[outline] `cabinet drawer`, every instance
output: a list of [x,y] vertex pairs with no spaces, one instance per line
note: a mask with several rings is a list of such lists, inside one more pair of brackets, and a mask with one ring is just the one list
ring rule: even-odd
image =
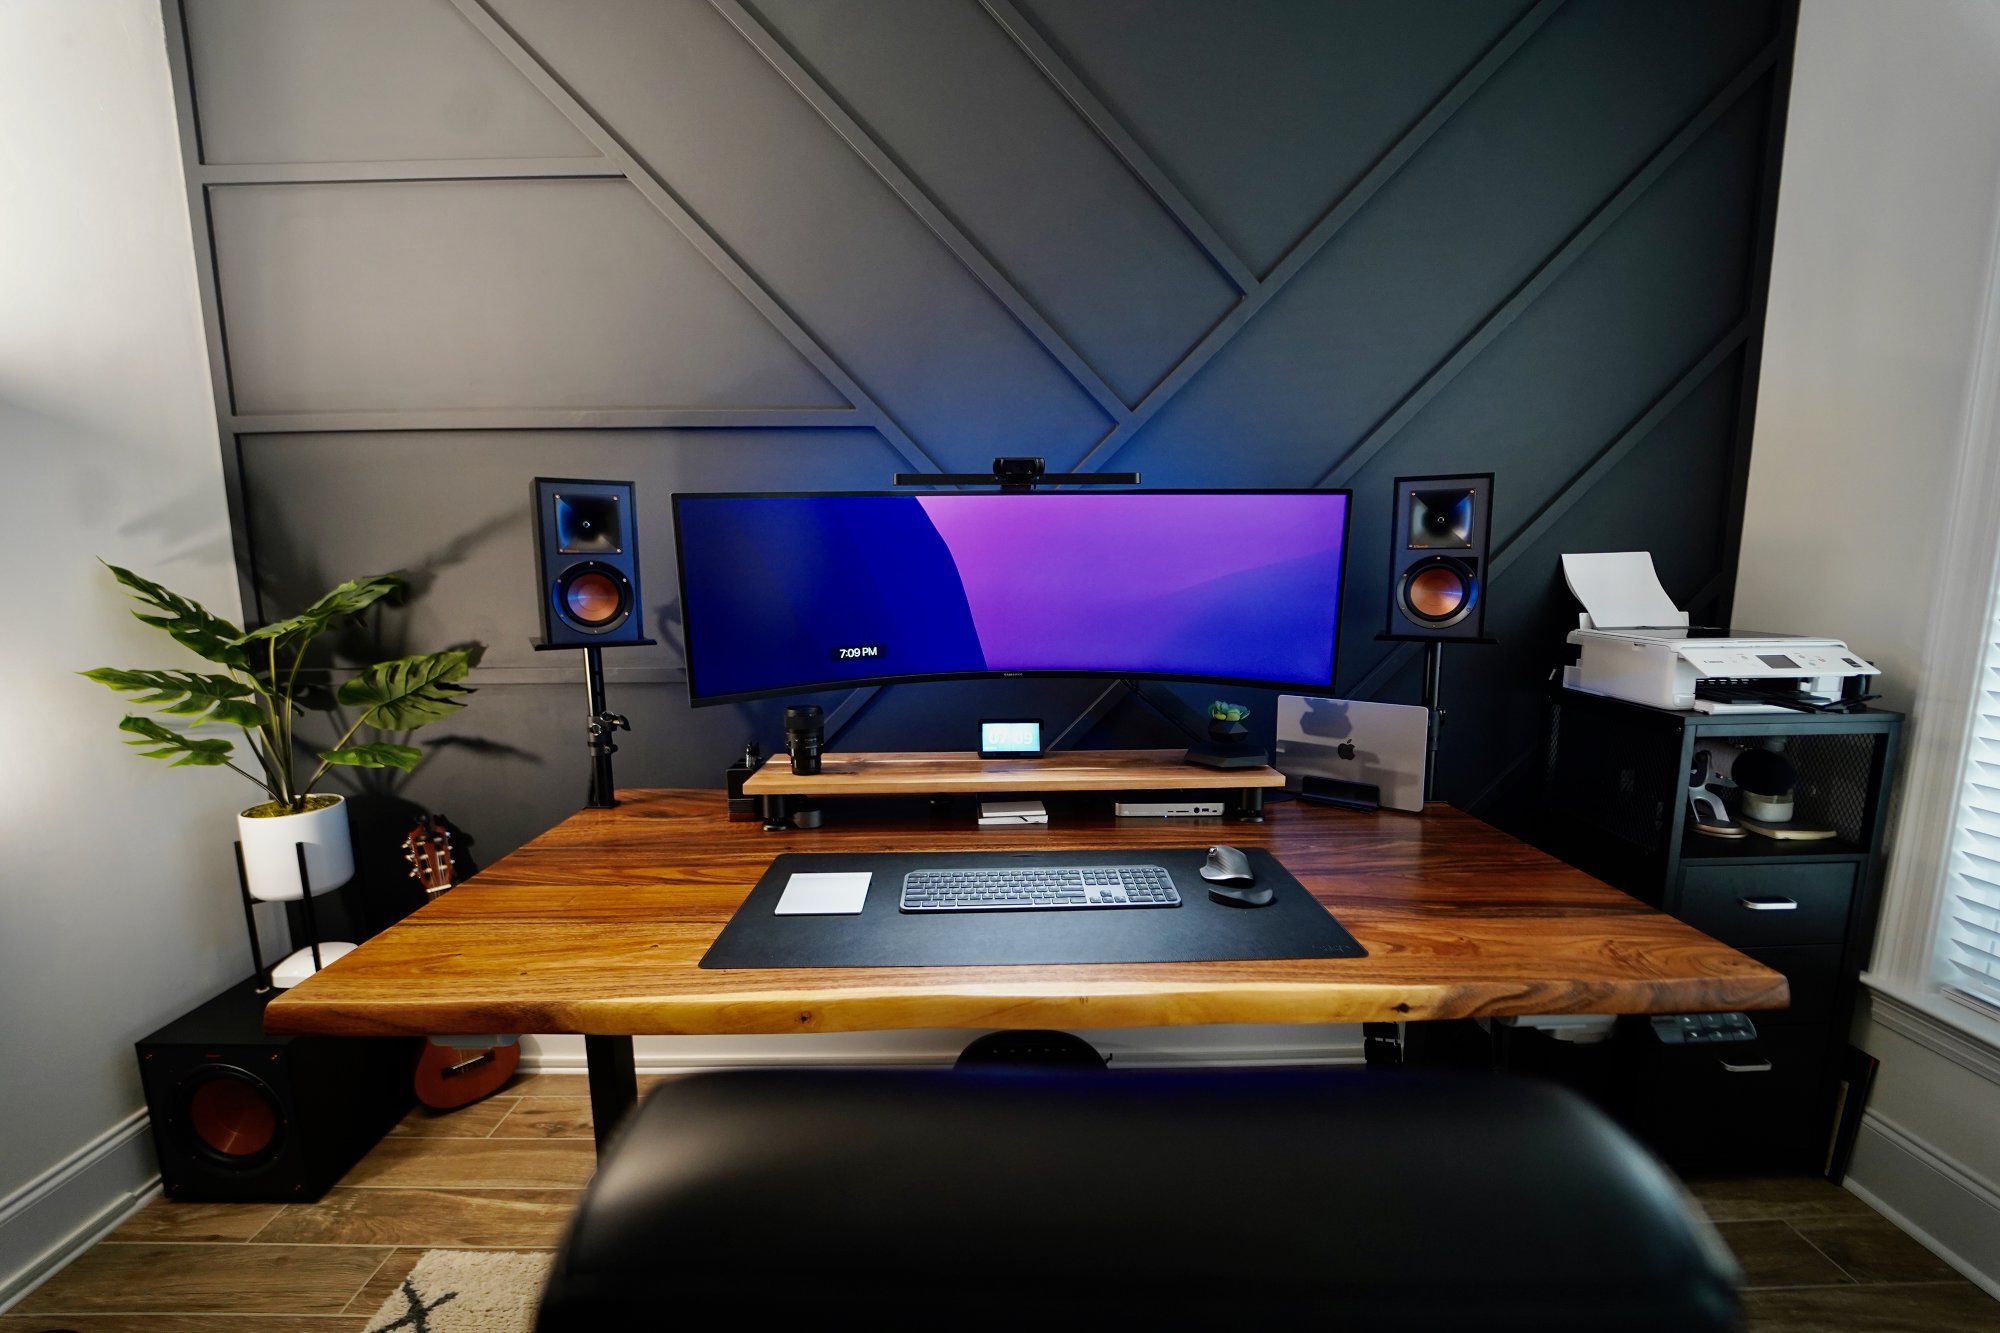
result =
[[1817,1164],[1825,1150],[1829,1107],[1825,1083],[1830,1035],[1824,1026],[1804,1025],[1761,1029],[1757,1042],[1740,1046],[1666,1046],[1651,1041],[1641,1065],[1636,1128],[1668,1161],[1681,1168],[1775,1169]]
[[1858,867],[1853,863],[1805,863],[1683,867],[1679,910],[1674,915],[1728,945],[1744,946],[1838,944],[1843,939]]
[[1768,1026],[1824,1023],[1831,1019],[1841,954],[1839,946],[1817,946],[1755,949],[1744,950],[1747,956],[1785,975],[1790,986],[1791,1002],[1787,1009],[1753,1011],[1750,1016],[1760,1030]]

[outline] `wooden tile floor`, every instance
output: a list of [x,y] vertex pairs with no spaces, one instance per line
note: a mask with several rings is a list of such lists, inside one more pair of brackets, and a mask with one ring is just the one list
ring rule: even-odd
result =
[[[320,1202],[306,1205],[151,1204],[0,1318],[0,1333],[210,1333],[356,1333],[427,1248],[551,1249],[593,1165],[589,1110],[582,1076],[538,1074],[519,1079],[500,1095],[454,1114],[416,1111]],[[1749,1327],[1757,1333],[1956,1333],[2000,1329],[2000,1306],[1850,1194],[1815,1178],[1695,1181],[1693,1189],[1747,1270]]]
[[63,1329],[83,1333],[185,1333],[232,1330],[260,1333],[356,1333],[428,1248],[552,1249],[595,1163],[587,1095],[583,1076],[534,1074],[520,1077],[499,1095],[460,1111],[440,1114],[417,1108],[326,1197],[313,1205],[152,1203],[0,1318],[0,1333]]

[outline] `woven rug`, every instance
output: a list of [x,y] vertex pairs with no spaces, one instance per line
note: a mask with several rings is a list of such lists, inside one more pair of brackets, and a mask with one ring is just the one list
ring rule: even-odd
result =
[[553,1258],[552,1254],[434,1249],[425,1252],[395,1294],[387,1298],[365,1329],[368,1333],[531,1333],[534,1313]]

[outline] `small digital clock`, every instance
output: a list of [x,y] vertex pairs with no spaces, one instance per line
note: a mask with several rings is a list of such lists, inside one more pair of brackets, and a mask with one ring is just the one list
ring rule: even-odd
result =
[[982,758],[1035,757],[1042,753],[1042,724],[1040,719],[982,719],[980,723],[980,744],[979,753]]

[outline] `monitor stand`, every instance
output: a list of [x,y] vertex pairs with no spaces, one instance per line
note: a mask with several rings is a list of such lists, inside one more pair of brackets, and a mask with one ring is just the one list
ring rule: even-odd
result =
[[1267,765],[1221,770],[1186,764],[1181,749],[1068,751],[1003,759],[982,758],[975,752],[826,753],[818,773],[800,776],[783,763],[767,763],[743,782],[743,793],[761,799],[766,828],[787,828],[797,804],[846,797],[925,796],[1155,791],[1213,791],[1225,793],[1228,815],[1239,820],[1262,820],[1264,792],[1285,786],[1285,776]]

